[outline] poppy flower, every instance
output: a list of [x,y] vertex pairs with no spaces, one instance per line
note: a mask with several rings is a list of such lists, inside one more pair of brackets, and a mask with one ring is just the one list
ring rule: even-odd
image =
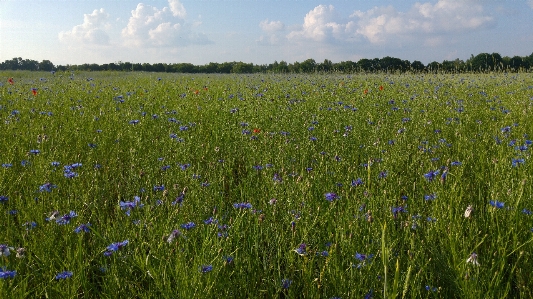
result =
[[195,90],[194,92],[197,96],[199,94],[199,90]]
[[368,89],[365,89],[364,92],[365,96],[368,92]]
[[257,128],[255,128],[254,130],[253,128],[253,133],[256,134],[261,132],[261,130]]
[[9,78],[8,81],[12,86],[14,83],[14,82],[13,78]]
[[37,89],[36,88],[32,88],[32,93],[35,97],[37,94]]
[[379,89],[381,92],[384,88],[382,85],[380,85]]

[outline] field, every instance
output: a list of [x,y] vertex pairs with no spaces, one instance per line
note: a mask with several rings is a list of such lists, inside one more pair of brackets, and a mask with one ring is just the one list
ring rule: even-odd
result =
[[98,72],[76,73],[2,72],[0,78],[0,177],[0,298],[244,298],[533,298],[533,220],[531,146],[533,138],[533,74],[381,75],[269,75],[194,75]]

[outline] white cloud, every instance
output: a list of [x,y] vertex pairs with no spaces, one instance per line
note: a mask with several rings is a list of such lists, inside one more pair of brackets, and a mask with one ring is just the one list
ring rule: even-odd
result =
[[284,30],[285,26],[283,22],[279,21],[270,21],[267,19],[262,21],[261,21],[259,25],[262,30],[269,33],[272,33]]
[[[416,3],[406,12],[397,11],[393,6],[381,7],[375,7],[366,11],[355,10],[347,20],[343,21],[332,5],[320,5],[316,7],[306,15],[301,29],[290,32],[287,36],[290,40],[305,39],[319,42],[334,41],[353,42],[363,37],[373,44],[381,44],[395,42],[400,38],[421,39],[422,43],[437,45],[440,39],[439,35],[450,33],[458,33],[470,31],[486,27],[494,23],[493,17],[484,14],[483,7],[475,2],[458,0],[440,0],[436,3]],[[424,38],[429,39],[424,42]]]
[[87,44],[105,45],[109,43],[109,36],[106,31],[109,29],[110,25],[108,21],[109,16],[102,7],[99,11],[95,9],[91,14],[84,14],[84,20],[83,24],[74,26],[71,31],[63,31],[59,33],[59,38],[61,42],[76,44],[80,43]]
[[141,3],[137,5],[136,9],[132,11],[127,25],[122,31],[122,35],[128,45],[135,46],[182,46],[190,44],[203,44],[210,43],[207,37],[201,33],[193,32],[192,28],[197,26],[201,23],[195,22],[191,24],[185,21],[186,11],[182,4],[177,0],[169,0],[169,6],[162,9]]

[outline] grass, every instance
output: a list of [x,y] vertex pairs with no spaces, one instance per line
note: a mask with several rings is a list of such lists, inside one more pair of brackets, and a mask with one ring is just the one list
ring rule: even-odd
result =
[[[530,74],[448,75],[193,75],[133,73],[65,73],[3,72],[0,93],[1,142],[0,195],[7,198],[0,203],[0,244],[5,245],[0,260],[4,278],[0,280],[1,298],[50,297],[114,298],[118,293],[140,298],[333,298],[421,298],[511,298],[532,296],[532,175],[530,162],[533,95],[533,79]],[[89,222],[88,231],[75,232],[76,227]],[[61,280],[55,276],[66,270],[73,275]],[[474,207],[470,217],[463,216],[468,205]],[[466,260],[476,252],[478,265]],[[15,256],[18,248],[24,248],[24,257]]]

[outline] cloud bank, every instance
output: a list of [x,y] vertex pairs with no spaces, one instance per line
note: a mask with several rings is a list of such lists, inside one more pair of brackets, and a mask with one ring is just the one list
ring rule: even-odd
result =
[[84,20],[82,24],[74,26],[72,30],[59,32],[59,40],[62,42],[72,44],[77,44],[81,43],[84,44],[105,45],[109,44],[110,38],[106,31],[110,28],[109,18],[109,14],[107,14],[103,8],[98,10],[96,9],[90,14],[84,14]]

